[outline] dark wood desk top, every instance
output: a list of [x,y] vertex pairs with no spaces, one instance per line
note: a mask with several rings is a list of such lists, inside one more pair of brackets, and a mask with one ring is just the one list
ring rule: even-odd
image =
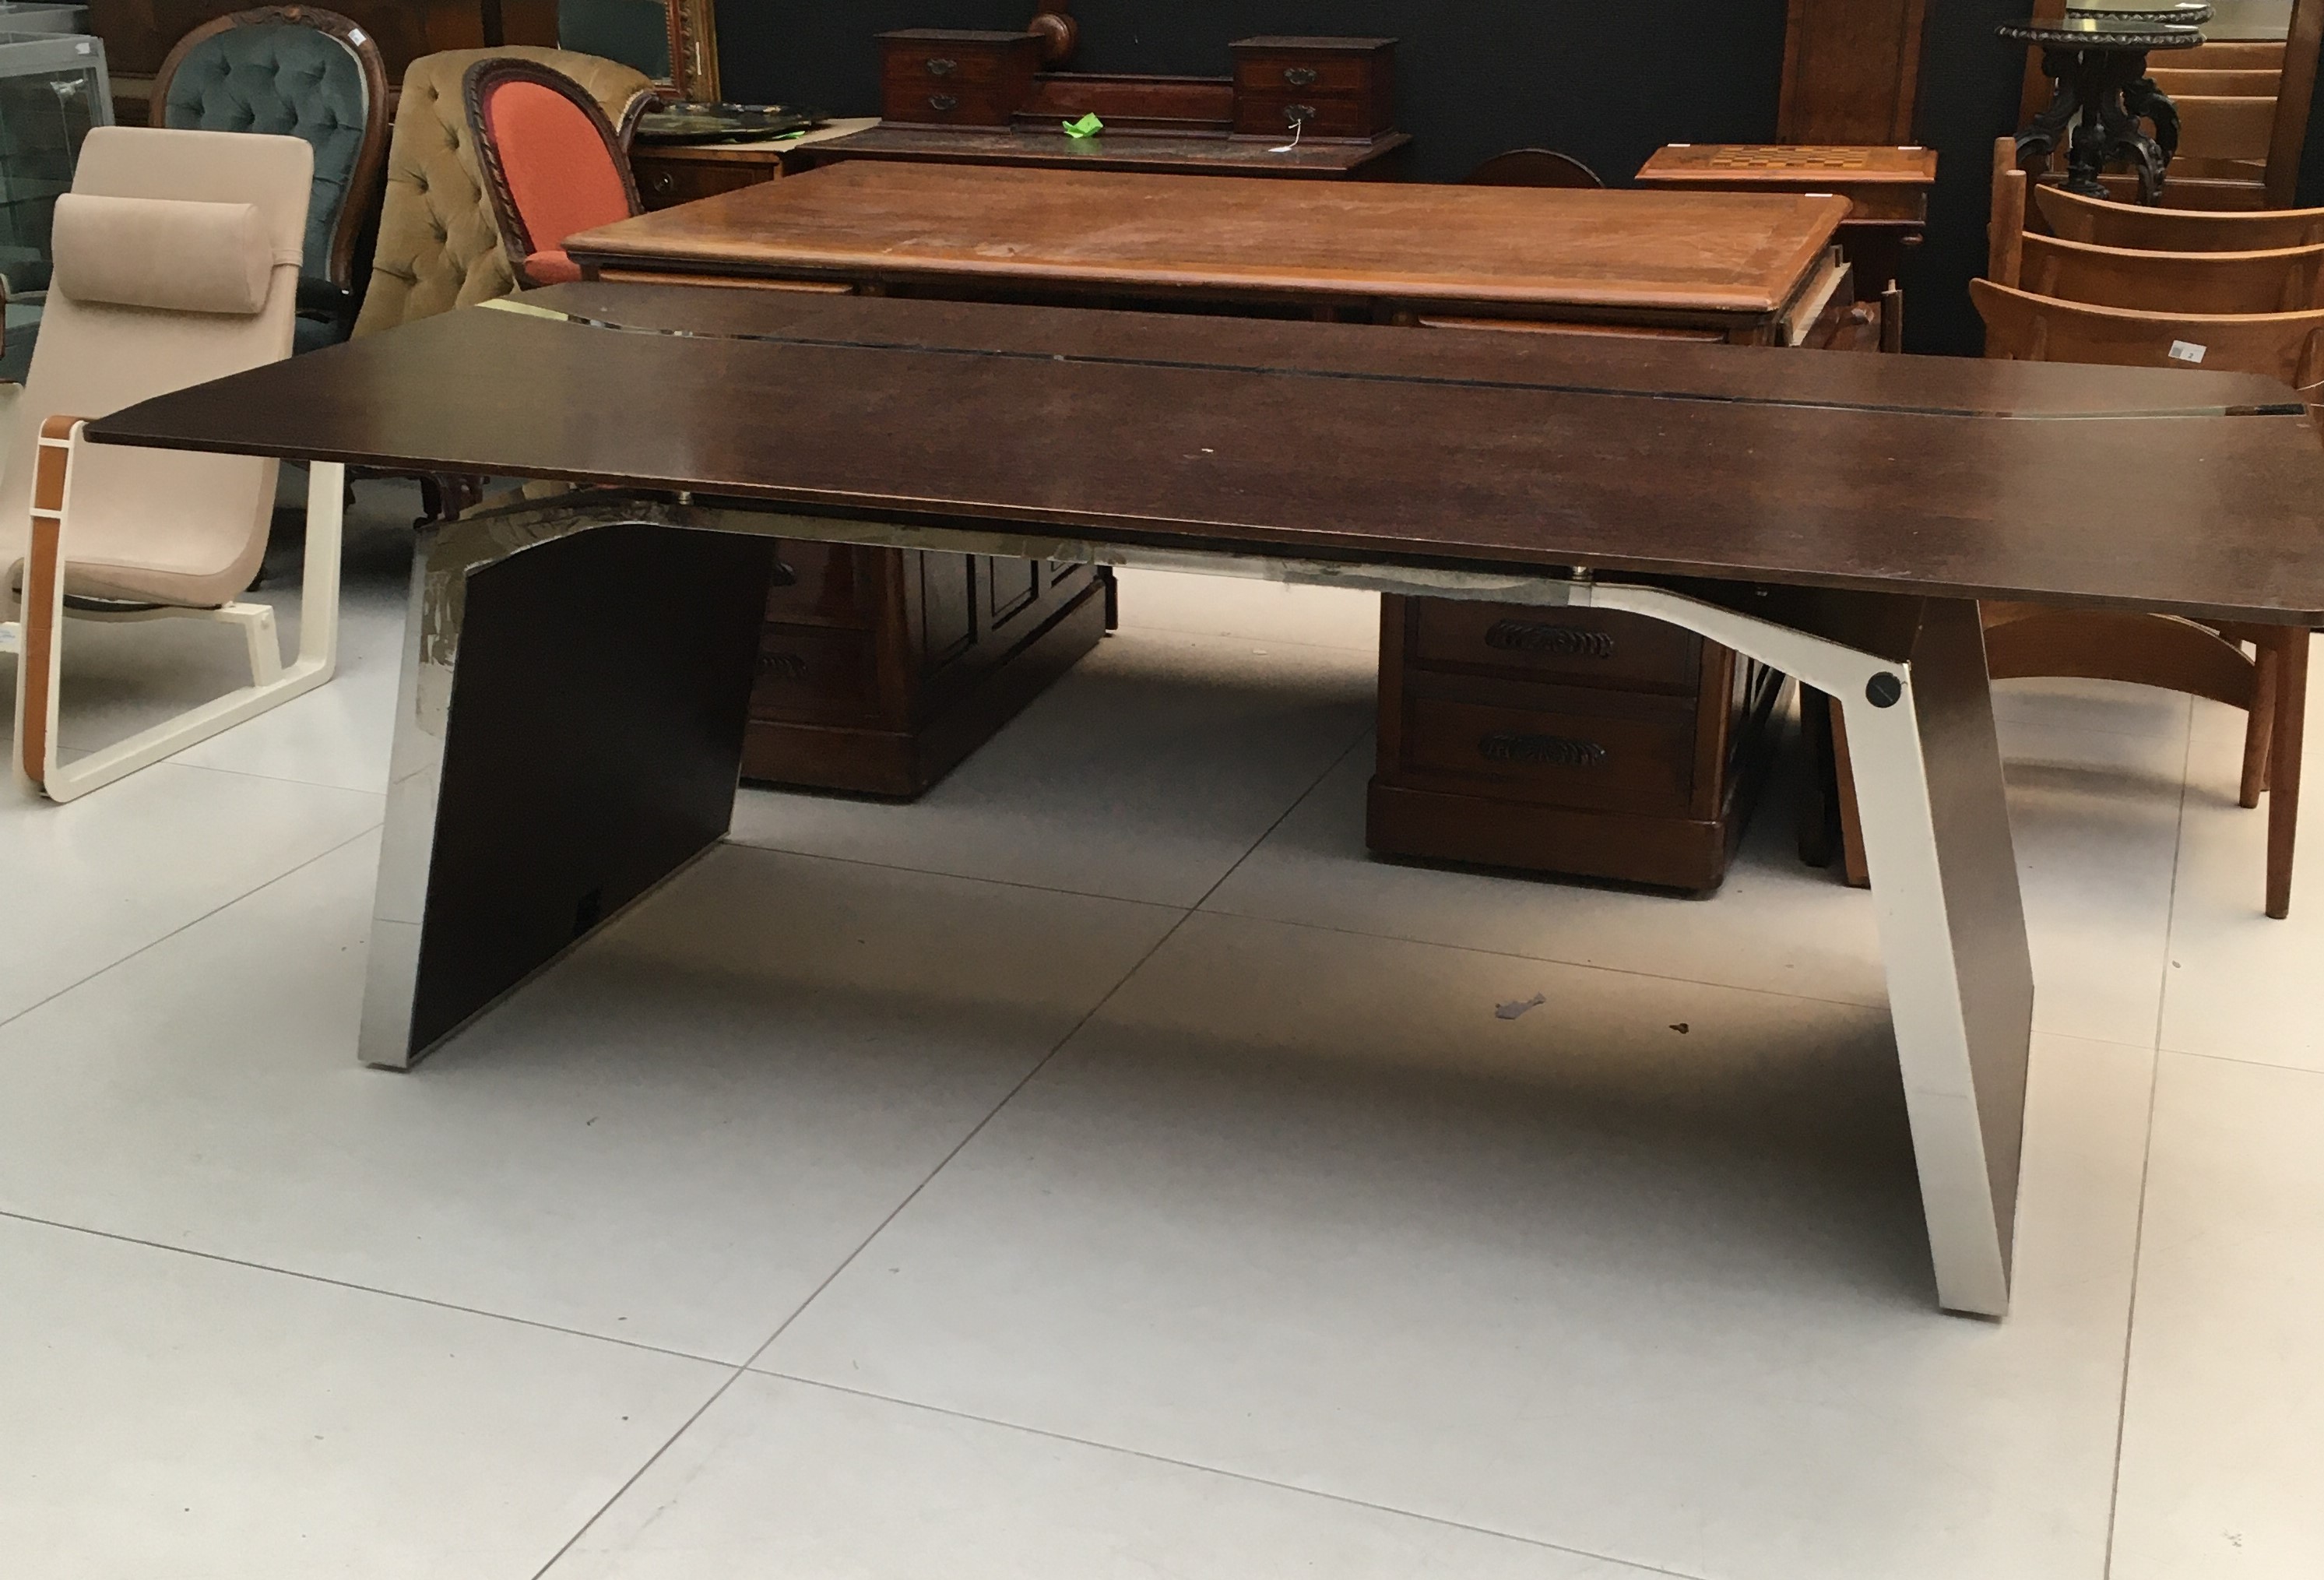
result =
[[1408,146],[1411,135],[1397,131],[1368,143],[1302,141],[1288,152],[1279,152],[1286,140],[1111,130],[1093,139],[1065,136],[1061,127],[975,129],[883,125],[843,138],[802,147],[783,161],[796,173],[856,160],[945,165],[1041,166],[1127,172],[1259,176],[1310,180],[1343,179]]
[[1845,198],[1349,183],[1283,186],[1260,180],[1065,171],[1035,171],[855,162],[634,218],[568,238],[567,251],[591,267],[853,281],[1019,280],[1146,291],[1257,292],[1289,299],[1370,297],[1416,303],[1551,305],[1774,317],[1791,299],[1849,211]]
[[1352,326],[1121,315],[990,305],[768,296],[705,288],[578,286],[530,294],[527,304],[627,320],[629,331],[479,307],[145,402],[91,426],[106,441],[682,490],[929,524],[1055,523],[1084,539],[1493,570],[1564,568],[1902,594],[2113,604],[2225,618],[2324,624],[2324,448],[2304,415],[2227,414],[2290,397],[2279,385],[2237,375],[1667,345],[1647,348]]

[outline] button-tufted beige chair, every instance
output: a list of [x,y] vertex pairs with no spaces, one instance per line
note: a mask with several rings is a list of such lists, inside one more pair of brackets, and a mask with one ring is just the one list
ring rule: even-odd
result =
[[385,195],[372,281],[354,333],[358,338],[412,320],[499,297],[515,289],[515,279],[502,247],[466,119],[462,80],[473,63],[497,56],[538,61],[578,82],[602,107],[624,141],[652,91],[650,80],[632,68],[594,56],[545,48],[511,46],[492,50],[448,51],[419,58],[408,67],[390,146]]

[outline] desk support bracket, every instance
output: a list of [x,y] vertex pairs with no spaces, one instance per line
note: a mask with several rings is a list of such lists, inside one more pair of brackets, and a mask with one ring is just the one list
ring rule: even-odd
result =
[[[2006,1311],[2033,997],[2031,969],[1977,609],[1962,601],[1839,594],[1856,616],[1845,628],[1803,616],[1797,600],[1711,599],[1569,569],[1494,572],[1085,541],[1068,527],[911,524],[586,491],[445,524],[424,540],[415,570],[359,1054],[372,1065],[407,1067],[722,837],[729,819],[772,546],[784,540],[894,546],[1227,575],[1438,597],[1624,611],[1668,622],[1726,644],[1842,700],[1856,767],[1895,1030],[1941,1306],[1997,1318]],[[613,661],[574,667],[574,646],[611,643]]]

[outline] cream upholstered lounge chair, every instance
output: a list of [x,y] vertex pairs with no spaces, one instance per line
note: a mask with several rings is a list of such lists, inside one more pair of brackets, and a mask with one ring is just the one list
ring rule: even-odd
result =
[[[269,606],[234,601],[252,584],[266,546],[277,472],[273,461],[86,444],[82,420],[289,356],[312,166],[310,146],[291,136],[132,128],[96,128],[85,143],[71,192],[58,200],[53,234],[54,269],[42,337],[23,391],[0,496],[2,612],[20,615],[4,633],[16,650],[15,775],[55,800],[66,801],[326,682],[336,669],[342,467],[311,467],[299,655],[286,670]],[[58,749],[59,688],[66,614],[115,620],[195,617],[239,626],[247,644],[253,683],[68,765]],[[29,541],[13,553],[14,535],[29,518]]]

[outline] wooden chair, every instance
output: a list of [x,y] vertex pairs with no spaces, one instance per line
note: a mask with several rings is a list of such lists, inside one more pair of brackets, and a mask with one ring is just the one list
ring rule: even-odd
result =
[[310,349],[347,338],[361,303],[359,285],[368,279],[369,259],[359,255],[366,232],[375,224],[387,148],[389,91],[380,46],[362,26],[333,12],[290,5],[240,11],[202,24],[182,38],[162,62],[152,85],[149,120],[156,127],[297,135],[314,148],[315,166],[300,285],[298,348]]
[[[1986,605],[1988,670],[1994,679],[2062,676],[2115,679],[2177,690],[2243,708],[2249,715],[2239,799],[2249,808],[2269,794],[2266,912],[2280,919],[2289,911],[2297,820],[2310,640],[2306,630],[2206,624],[2175,616],[2126,611],[2064,610],[2028,605]],[[1971,282],[1971,296],[1987,326],[1987,355],[1991,357],[2250,372],[2276,377],[2311,397],[2324,382],[2324,309],[2255,315],[2172,315],[2057,301],[1983,280]]]
[[[2177,314],[2259,315],[2292,312],[2324,304],[2324,210],[2241,215],[2190,214],[2089,199],[2050,187],[2034,189],[2034,207],[2060,235],[2044,235],[2026,227],[2027,173],[2016,165],[2013,140],[1997,142],[1987,280],[2038,296],[2098,306]],[[2254,249],[2158,246],[2161,240],[2250,240]]]
[[1545,149],[1527,148],[1507,152],[1484,162],[1466,177],[1463,184],[1584,189],[1603,189],[1606,183],[1587,165],[1567,155]]
[[519,285],[530,287],[579,280],[581,272],[562,249],[567,236],[641,214],[643,206],[626,156],[624,138],[581,84],[545,65],[522,60],[488,59],[469,67],[462,86],[466,114],[508,261]]
[[2033,208],[2052,236],[2093,245],[2153,251],[2197,252],[2248,252],[2324,244],[2324,208],[2221,212],[2146,207],[2083,197],[2044,185],[2033,192]]
[[2319,305],[2319,287],[2324,287],[2324,245],[2252,252],[2159,252],[2108,247],[2030,233],[2018,239],[2015,276],[1993,273],[1994,282],[2052,299],[2153,312],[2209,315],[2260,315],[2298,311]]

